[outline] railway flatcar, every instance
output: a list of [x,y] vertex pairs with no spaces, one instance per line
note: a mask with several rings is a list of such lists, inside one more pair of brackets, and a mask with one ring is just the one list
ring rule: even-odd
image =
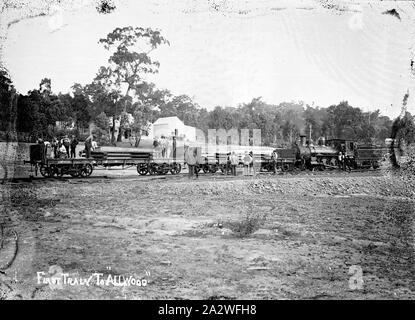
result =
[[40,143],[29,146],[30,157],[29,161],[23,161],[34,166],[35,176],[38,172],[45,177],[61,177],[64,175],[69,175],[73,177],[88,177],[91,175],[96,164],[94,159],[80,158],[73,159],[69,158],[48,158],[44,144]]
[[134,166],[136,166],[138,174],[143,175],[164,175],[170,172],[172,174],[180,174],[182,167],[182,163],[175,157],[155,157],[153,149],[122,148],[122,147],[101,147],[91,153],[91,157],[95,160],[97,165],[103,166],[105,168],[117,166],[121,166],[123,168]]

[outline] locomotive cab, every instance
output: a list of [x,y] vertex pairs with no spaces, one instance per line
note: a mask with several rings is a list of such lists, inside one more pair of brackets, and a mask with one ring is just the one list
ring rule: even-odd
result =
[[355,141],[342,139],[329,139],[326,144],[330,146],[338,152],[342,152],[344,155],[350,158],[355,158],[355,153],[357,146]]

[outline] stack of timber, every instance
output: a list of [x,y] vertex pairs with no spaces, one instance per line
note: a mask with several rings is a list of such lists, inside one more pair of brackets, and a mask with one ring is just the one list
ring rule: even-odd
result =
[[126,159],[131,160],[148,160],[151,156],[154,150],[150,149],[133,148],[111,147],[100,147],[91,152],[92,159],[101,160],[122,160]]

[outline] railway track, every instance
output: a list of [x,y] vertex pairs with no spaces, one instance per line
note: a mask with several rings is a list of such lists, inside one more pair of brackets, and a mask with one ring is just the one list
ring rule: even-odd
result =
[[[185,171],[178,174],[152,175],[139,175],[134,167],[130,169],[95,169],[93,174],[88,177],[72,177],[68,176],[58,177],[48,177],[36,176],[16,177],[1,182],[5,183],[20,184],[24,183],[39,184],[63,182],[72,183],[97,183],[105,181],[123,180],[128,181],[151,181],[174,180],[187,180],[188,173]],[[374,176],[382,175],[382,169],[374,169],[366,170],[358,169],[349,171],[330,170],[322,171],[295,170],[290,172],[279,172],[275,175],[269,172],[262,172],[258,173],[254,176],[243,176],[239,171],[237,176],[227,175],[220,172],[212,173],[199,173],[199,180],[221,180],[266,178],[274,179],[301,177],[344,177],[351,176],[355,177]]]

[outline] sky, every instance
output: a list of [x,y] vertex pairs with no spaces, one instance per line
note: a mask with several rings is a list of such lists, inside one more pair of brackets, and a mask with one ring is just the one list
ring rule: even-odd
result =
[[348,6],[349,11],[329,10],[315,5],[316,1],[227,1],[183,0],[170,3],[165,0],[119,1],[114,3],[117,8],[111,14],[98,14],[94,6],[51,7],[47,16],[23,20],[10,26],[3,47],[2,61],[8,69],[17,90],[22,93],[38,87],[42,78],[52,78],[52,91],[66,93],[75,82],[83,84],[90,83],[101,65],[106,65],[109,54],[98,42],[116,27],[133,26],[158,28],[169,41],[171,46],[161,47],[151,54],[161,63],[159,73],[146,77],[160,88],[169,89],[174,95],[186,94],[201,106],[210,110],[216,106],[236,106],[260,96],[266,103],[277,104],[284,101],[302,101],[315,106],[326,107],[344,100],[365,111],[379,109],[391,118],[399,115],[404,94],[409,90],[408,110],[415,113],[415,78],[410,71],[410,59],[415,37],[408,21],[412,18],[414,8],[401,6],[398,10],[402,19],[383,14],[384,8],[379,6],[358,5]]

